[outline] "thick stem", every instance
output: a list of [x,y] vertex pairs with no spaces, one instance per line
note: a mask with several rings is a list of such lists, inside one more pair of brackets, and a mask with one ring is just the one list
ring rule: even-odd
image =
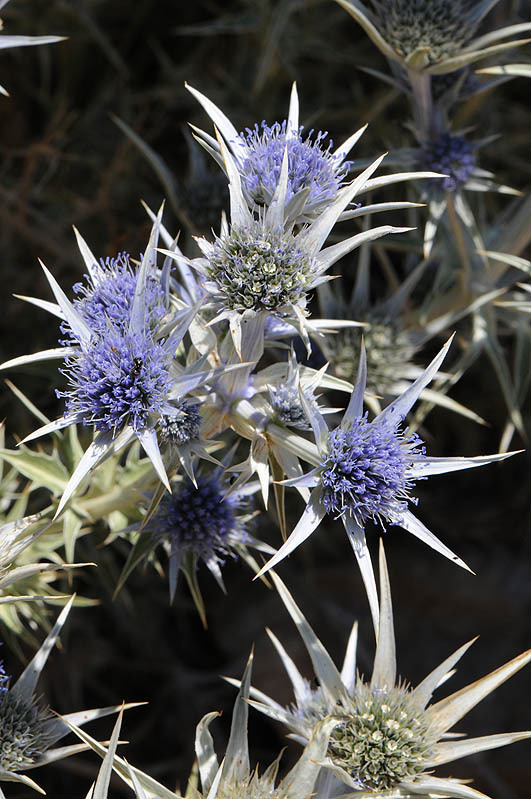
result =
[[408,79],[410,83],[412,91],[412,96],[413,114],[416,128],[420,141],[423,142],[432,138],[438,127],[434,112],[431,82],[431,75],[425,72],[421,72],[412,70],[408,70]]

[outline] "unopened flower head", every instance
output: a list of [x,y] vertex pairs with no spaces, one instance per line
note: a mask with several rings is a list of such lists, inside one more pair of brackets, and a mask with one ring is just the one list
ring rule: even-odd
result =
[[201,421],[201,416],[199,412],[199,403],[187,400],[183,400],[176,404],[174,413],[162,413],[159,420],[159,429],[161,440],[170,444],[182,445],[199,438]]
[[224,498],[226,490],[215,475],[207,476],[198,475],[196,488],[188,478],[178,484],[171,495],[167,494],[162,498],[156,514],[149,522],[144,529],[158,538],[167,540],[175,551],[181,553],[190,552],[206,562],[223,563],[222,557],[231,553],[231,545],[237,541],[244,543],[247,537],[244,526],[236,512],[243,502],[237,495],[230,494]]
[[300,303],[317,271],[316,260],[301,248],[294,237],[279,230],[265,226],[261,221],[256,221],[243,228],[232,228],[230,234],[216,240],[208,259],[208,273],[226,310],[241,312],[252,310],[277,312],[289,305]]
[[332,732],[329,749],[330,756],[362,789],[377,790],[388,790],[403,780],[414,780],[424,771],[426,759],[432,755],[438,737],[430,733],[429,719],[421,705],[405,687],[393,687],[387,690],[373,689],[367,684],[359,682],[357,686],[345,721]]
[[169,373],[168,356],[161,344],[157,343],[149,331],[134,333],[109,327],[106,333],[98,337],[87,351],[66,360],[62,372],[67,376],[70,386],[66,392],[58,391],[58,396],[66,397],[66,406],[68,414],[80,414],[83,424],[95,426],[97,430],[115,432],[127,424],[136,432],[145,429],[152,414],[157,414],[164,405],[172,383]]
[[470,0],[411,0],[391,0],[387,2],[371,0],[376,11],[381,33],[399,55],[406,57],[419,48],[427,48],[427,57],[432,63],[455,55],[465,43],[471,39],[477,27],[477,21],[470,17],[471,4]]
[[313,130],[303,139],[303,126],[291,137],[286,136],[288,122],[276,123],[269,127],[265,121],[241,134],[241,138],[246,143],[247,153],[242,170],[242,184],[249,198],[258,205],[270,205],[279,181],[284,154],[287,147],[289,174],[286,203],[303,189],[310,189],[306,204],[306,212],[310,207],[314,213],[335,199],[342,183],[348,174],[350,162],[345,162],[341,156],[334,155],[331,149],[333,145],[332,140],[323,145],[328,133],[319,131],[315,136]]
[[338,331],[335,335],[328,337],[326,344],[328,357],[335,375],[346,380],[353,381],[358,371],[362,339],[365,345],[367,361],[367,391],[379,395],[384,395],[390,392],[401,378],[405,367],[410,363],[415,351],[407,334],[392,318],[373,318],[362,318],[367,324],[362,328],[345,328]]
[[50,721],[52,717],[50,712],[40,707],[34,696],[29,700],[8,690],[2,689],[0,696],[0,768],[6,771],[15,772],[28,767],[37,761],[53,741],[49,733]]
[[369,423],[366,414],[353,420],[352,425],[346,430],[338,427],[329,434],[328,451],[321,468],[321,480],[323,487],[323,502],[326,512],[337,517],[347,514],[361,526],[369,519],[395,523],[401,521],[410,498],[409,491],[415,483],[408,474],[408,468],[424,456],[422,442],[416,434],[406,438],[397,426],[390,424],[374,425]]
[[[73,304],[94,332],[102,333],[107,329],[109,320],[114,326],[123,327],[128,325],[137,282],[138,270],[131,265],[129,256],[125,251],[112,258],[101,259],[96,273],[98,277],[97,282],[90,276],[86,276],[86,282],[74,284],[73,290],[78,297]],[[146,278],[145,297],[146,318],[158,322],[165,314],[164,293],[160,282],[153,270]]]
[[476,167],[476,161],[474,147],[464,136],[451,134],[448,131],[433,141],[425,142],[421,151],[422,168],[448,175],[433,182],[443,191],[449,193],[454,193],[460,189],[472,175]]

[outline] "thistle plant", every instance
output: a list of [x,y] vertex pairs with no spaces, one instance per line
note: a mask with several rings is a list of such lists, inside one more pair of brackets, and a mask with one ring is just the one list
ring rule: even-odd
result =
[[302,744],[309,739],[316,724],[330,716],[342,719],[333,729],[323,766],[353,794],[363,797],[392,795],[398,797],[438,795],[463,799],[485,796],[461,781],[433,775],[434,768],[472,754],[506,745],[531,737],[531,732],[502,733],[477,738],[453,737],[449,730],[479,702],[531,661],[531,650],[526,651],[493,672],[442,699],[432,703],[432,696],[440,684],[452,675],[454,667],[472,644],[473,640],[457,649],[414,688],[406,682],[398,680],[390,587],[383,544],[380,540],[380,577],[379,632],[371,678],[366,680],[356,672],[357,622],[352,628],[342,669],[338,670],[279,577],[271,572],[278,593],[297,627],[313,664],[319,688],[312,690],[274,634],[270,635],[292,682],[296,701],[294,706],[285,708],[259,691],[251,689],[251,705],[287,727]]
[[342,521],[355,554],[367,592],[375,631],[378,636],[378,600],[370,553],[366,543],[365,526],[369,520],[380,523],[384,530],[387,525],[399,525],[441,554],[468,570],[467,565],[422,524],[408,508],[408,502],[412,500],[411,492],[417,480],[448,472],[475,467],[502,460],[511,453],[471,457],[436,458],[427,456],[421,439],[403,428],[403,421],[424,388],[437,372],[450,346],[450,340],[424,371],[405,391],[370,422],[363,412],[363,401],[367,376],[365,353],[362,349],[356,384],[340,425],[330,432],[318,410],[306,405],[316,441],[315,467],[303,476],[284,481],[284,485],[313,488],[301,518],[284,544],[262,569],[260,575],[274,567],[292,552],[314,532],[327,514]]
[[[118,705],[57,717],[36,689],[37,678],[68,614],[71,601],[14,686],[0,661],[0,779],[40,789],[27,775],[28,770],[90,747],[103,761],[86,799],[108,799],[113,771],[139,799],[182,799],[175,772],[189,769],[187,716],[196,722],[210,705],[211,677],[228,664],[232,674],[264,614],[258,586],[275,587],[299,630],[314,667],[316,681],[306,680],[278,639],[269,634],[295,689],[292,705],[250,687],[252,656],[240,682],[223,759],[218,759],[210,730],[218,713],[204,715],[195,734],[196,758],[184,799],[486,798],[465,781],[437,775],[438,766],[531,737],[530,731],[469,737],[453,729],[469,710],[531,660],[531,650],[440,700],[432,699],[471,644],[458,648],[416,686],[397,676],[391,597],[384,552],[380,543],[379,593],[371,561],[372,537],[399,526],[465,570],[470,567],[421,521],[419,480],[502,461],[516,432],[525,440],[530,348],[528,263],[521,252],[531,238],[528,200],[511,201],[497,217],[497,194],[518,195],[507,183],[521,158],[518,136],[506,132],[497,154],[500,177],[482,167],[480,149],[494,140],[482,128],[493,86],[525,70],[507,64],[507,74],[484,80],[472,70],[526,44],[529,21],[494,29],[490,22],[497,1],[339,0],[390,62],[388,74],[373,71],[368,50],[329,49],[338,8],[280,1],[273,6],[255,1],[233,15],[230,6],[200,27],[212,37],[179,52],[179,63],[140,8],[128,30],[98,25],[98,3],[83,10],[83,23],[122,79],[116,98],[120,112],[136,114],[130,125],[113,119],[154,168],[179,224],[198,238],[182,240],[168,215],[144,205],[152,224],[146,246],[137,244],[129,215],[119,222],[116,198],[151,194],[122,182],[133,161],[127,144],[105,172],[113,196],[97,192],[97,207],[113,208],[108,230],[116,246],[100,259],[75,229],[84,271],[63,286],[43,267],[54,300],[23,296],[27,307],[56,317],[58,342],[53,348],[9,359],[1,368],[42,369],[59,364],[58,410],[47,415],[14,385],[9,387],[40,427],[24,438],[0,445],[0,624],[5,642],[22,660],[49,626],[46,605],[65,601],[78,566],[99,566],[82,573],[89,605],[114,597],[103,624],[82,627],[90,646],[76,671],[77,692],[103,685],[110,695],[117,683],[91,674],[94,659],[127,664],[119,680],[133,680],[136,671],[155,702],[140,742],[142,763],[156,757],[157,778],[129,764],[118,752],[122,712],[107,744],[80,729],[85,722],[118,711]],[[343,524],[361,574],[377,641],[373,667],[368,678],[356,671],[357,625],[353,626],[339,671],[274,569],[325,522]],[[284,777],[278,748],[254,767],[247,734],[249,704],[285,727],[304,752]],[[64,207],[52,236],[23,203],[28,187],[13,193],[8,183],[1,193],[16,205],[24,242],[50,243],[56,275],[70,259],[54,234],[64,226]],[[450,443],[462,436],[456,413],[490,427],[501,437],[499,454],[455,457]],[[164,147],[166,124],[192,97],[200,103],[191,136],[171,150],[178,172],[173,176]],[[241,97],[240,129],[224,114],[248,51],[255,55],[253,89]],[[141,96],[131,91],[136,64],[153,56],[171,79],[171,87],[151,79]],[[510,417],[498,430],[497,399],[483,370],[468,371],[482,353],[491,358]],[[54,73],[53,79],[31,84],[41,117],[49,106],[61,121],[65,101],[45,88],[65,78]],[[491,553],[486,505],[482,504],[480,561],[498,564],[502,535]],[[186,74],[200,85],[217,74],[219,106],[198,90],[174,91]],[[165,765],[164,737],[169,733],[180,751],[168,788],[157,779]],[[91,216],[90,181],[72,204],[74,223]],[[214,41],[219,31],[254,47],[224,46],[224,64],[216,63]],[[246,562],[249,592],[234,593],[232,561]],[[127,649],[114,659],[104,635],[111,619]],[[46,220],[41,187],[51,180],[57,163],[51,157],[46,173],[30,191]],[[141,19],[142,58],[121,57],[123,39],[135,44]],[[524,607],[525,566],[523,559],[510,587]],[[352,69],[361,65],[392,89],[380,92]],[[0,48],[56,39],[0,36]],[[182,575],[205,629],[179,597]],[[141,565],[167,575],[170,607],[158,582]],[[182,185],[179,158],[198,143]],[[301,114],[295,77],[314,102]],[[524,469],[520,470],[513,505],[525,503]],[[274,98],[287,94],[291,83],[288,110],[277,115]],[[460,380],[467,407],[446,393]],[[377,141],[390,145],[390,158],[371,156]],[[55,139],[47,129],[38,149],[49,155]],[[209,607],[205,570],[214,577],[214,607]],[[69,731],[79,736],[79,745],[55,747]],[[206,171],[203,151],[221,168],[216,175]],[[474,608],[463,606],[455,615],[464,626]],[[323,586],[323,562],[317,557],[311,567]],[[337,563],[338,555],[330,539],[325,558]],[[413,564],[407,580],[422,579],[422,570]],[[198,128],[204,111],[214,128]],[[19,110],[12,131],[25,130]],[[443,493],[436,507],[453,511]],[[513,531],[513,507],[502,522]],[[455,330],[453,360],[445,360]],[[294,562],[307,579],[305,559]],[[259,667],[276,679],[266,659]],[[297,518],[296,495],[305,505]],[[147,679],[153,661],[157,680]]]

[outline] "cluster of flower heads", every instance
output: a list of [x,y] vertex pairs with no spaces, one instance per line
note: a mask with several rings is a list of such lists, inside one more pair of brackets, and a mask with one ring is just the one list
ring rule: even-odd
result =
[[[345,667],[340,676],[277,576],[272,577],[311,654],[321,684],[316,690],[296,675],[296,706],[286,709],[255,692],[263,711],[284,722],[306,748],[299,762],[277,787],[278,760],[261,776],[249,768],[246,737],[250,663],[242,680],[225,762],[218,767],[206,716],[198,729],[199,765],[203,794],[212,799],[289,799],[316,794],[326,799],[336,794],[320,790],[320,769],[325,768],[355,792],[399,791],[472,799],[475,794],[430,775],[431,768],[466,753],[499,744],[468,741],[468,747],[440,740],[477,700],[472,687],[428,708],[432,692],[464,651],[463,647],[415,689],[397,682],[390,600],[385,561],[381,554],[379,600],[366,534],[367,524],[399,525],[444,556],[467,568],[409,509],[417,479],[491,463],[513,453],[472,458],[435,458],[427,455],[422,440],[407,429],[406,416],[440,368],[451,342],[446,344],[425,370],[420,370],[371,421],[364,409],[366,388],[395,390],[393,363],[410,359],[414,348],[385,315],[368,323],[369,365],[357,328],[343,327],[340,340],[349,346],[335,359],[336,373],[349,381],[350,400],[340,423],[329,429],[313,391],[319,386],[340,387],[323,369],[302,371],[292,350],[286,366],[254,374],[266,347],[285,346],[281,339],[300,337],[310,353],[310,335],[318,339],[321,328],[310,319],[309,295],[327,284],[329,268],[345,255],[370,240],[408,230],[383,224],[326,245],[336,222],[388,209],[382,205],[354,206],[354,197],[375,187],[372,178],[381,157],[347,183],[352,164],[346,158],[363,128],[334,151],[323,133],[303,135],[294,86],[286,120],[238,134],[223,112],[202,94],[188,86],[216,124],[216,138],[195,128],[196,138],[220,164],[228,177],[231,213],[214,239],[197,238],[201,257],[187,258],[161,224],[162,211],[155,218],[148,245],[138,265],[125,253],[98,262],[77,233],[87,271],[86,282],[76,284],[70,301],[45,268],[57,304],[29,299],[59,317],[63,338],[58,349],[11,361],[9,366],[43,358],[61,358],[68,388],[57,392],[65,401],[65,416],[33,433],[27,440],[77,423],[94,428],[94,438],[71,476],[57,509],[58,516],[92,467],[137,438],[155,467],[142,524],[127,530],[134,535],[133,550],[123,574],[162,543],[168,553],[170,594],[173,598],[179,572],[183,571],[204,622],[204,611],[196,577],[197,566],[204,562],[223,589],[221,568],[226,558],[241,555],[259,578],[310,537],[327,514],[343,522],[365,585],[378,644],[371,682],[355,678],[355,643],[349,642]],[[466,17],[464,3],[441,3],[435,3],[426,22],[416,2],[393,2],[386,37],[400,57],[425,48],[429,64],[451,56],[473,33],[482,16]],[[36,764],[58,735],[53,717],[35,702],[33,690],[11,691],[0,672],[0,768],[9,773]],[[253,514],[247,498],[259,490],[267,504],[271,470],[277,486],[297,488],[307,503],[301,518],[278,551],[252,538],[246,526]],[[447,134],[423,146],[421,167],[431,171],[380,178],[378,185],[438,173],[443,192],[457,192],[475,171],[474,149],[464,137]],[[246,460],[232,466],[233,447],[222,464],[210,454],[223,444],[211,438],[220,431],[250,441]],[[499,684],[531,658],[526,654],[500,670]],[[273,556],[261,570],[248,551],[248,546]],[[216,469],[195,471],[198,457],[216,463]],[[281,525],[286,523],[281,501],[277,505]],[[506,735],[504,744],[529,734]],[[162,268],[156,264],[160,251],[166,256]],[[348,375],[337,366],[352,363]],[[410,207],[408,203],[393,203],[393,209]],[[301,460],[313,467],[305,474]],[[167,249],[157,247],[161,234]],[[238,474],[231,483],[226,472]]]

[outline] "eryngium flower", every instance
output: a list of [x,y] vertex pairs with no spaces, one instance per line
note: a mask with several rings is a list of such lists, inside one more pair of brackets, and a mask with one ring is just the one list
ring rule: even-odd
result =
[[[109,321],[114,327],[123,328],[128,326],[138,278],[138,267],[131,266],[130,257],[125,251],[112,258],[100,259],[99,264],[94,264],[93,272],[85,275],[86,283],[79,282],[73,286],[73,291],[79,297],[73,302],[74,306],[94,332],[103,333],[107,330]],[[156,324],[167,313],[164,292],[154,264],[149,267],[145,288],[145,311],[149,323]]]
[[170,414],[166,413],[162,414],[159,419],[159,431],[162,441],[177,446],[186,444],[199,439],[201,422],[201,417],[199,411],[199,403],[187,400],[183,400],[175,404],[175,411]]
[[[340,190],[336,199],[310,224],[295,232],[293,219],[288,223],[284,212],[289,173],[287,150],[284,154],[280,177],[272,203],[255,218],[248,207],[236,161],[220,137],[219,145],[229,179],[229,189],[231,204],[231,225],[223,223],[221,234],[213,243],[201,238],[196,240],[203,256],[190,261],[178,250],[160,250],[181,265],[192,267],[203,277],[203,286],[207,293],[207,300],[217,314],[214,321],[227,320],[237,354],[253,353],[242,360],[259,360],[263,351],[263,336],[268,317],[272,315],[282,318],[299,332],[309,351],[310,345],[306,321],[308,291],[331,279],[324,273],[341,257],[366,242],[393,232],[404,232],[410,228],[397,228],[386,225],[364,231],[323,249],[325,242],[338,219],[357,193],[365,187],[384,156],[379,158],[350,183]],[[257,326],[248,324],[253,319],[257,320]]]
[[447,177],[435,180],[434,184],[442,191],[446,193],[454,193],[462,187],[473,175],[476,167],[476,161],[474,147],[463,135],[455,135],[445,132],[439,138],[424,143],[421,149],[420,162],[423,168],[447,175]]
[[410,72],[426,72],[433,75],[451,73],[485,58],[527,43],[526,39],[499,42],[530,29],[530,23],[509,26],[488,32],[482,36],[473,37],[481,22],[498,0],[399,0],[372,0],[370,9],[360,0],[336,0],[360,25],[383,54],[392,61],[398,62]]
[[65,397],[67,413],[75,416],[85,425],[94,425],[98,431],[112,431],[113,435],[127,424],[137,433],[145,429],[152,415],[159,413],[166,403],[172,383],[169,371],[170,355],[147,329],[135,333],[114,328],[108,323],[106,332],[94,340],[90,347],[76,357],[68,357],[61,371],[68,379],[70,386],[67,391],[57,391],[58,397]]
[[357,559],[366,588],[376,633],[378,626],[378,607],[376,586],[365,531],[366,521],[379,521],[384,529],[389,525],[399,525],[460,566],[467,569],[467,565],[447,547],[409,511],[410,492],[416,481],[433,475],[479,466],[503,459],[512,453],[473,457],[437,458],[427,456],[419,438],[402,429],[404,419],[416,400],[438,371],[450,345],[450,339],[421,375],[370,422],[362,412],[367,375],[365,353],[363,349],[357,378],[348,407],[339,426],[330,432],[321,413],[306,403],[306,409],[316,438],[315,468],[304,476],[282,481],[286,485],[313,489],[303,514],[290,536],[270,561],[261,570],[260,575],[272,568],[295,549],[314,532],[327,513],[341,518]]
[[[184,574],[201,619],[206,626],[206,613],[197,576],[198,566],[203,562],[224,592],[222,568],[227,558],[241,558],[256,572],[258,568],[249,548],[254,548],[265,553],[273,553],[274,549],[254,538],[248,531],[248,527],[255,513],[250,497],[260,488],[258,482],[248,483],[240,488],[232,486],[224,476],[224,466],[219,466],[208,474],[198,470],[194,482],[187,477],[176,478],[172,483],[172,493],[163,495],[157,505],[148,510],[145,524],[140,529],[140,533],[129,559],[119,584],[123,585],[128,575],[141,558],[148,557],[161,543],[169,559],[169,590],[171,602],[174,598],[180,571]],[[151,540],[151,547],[146,540],[147,535]],[[135,547],[139,548],[139,557],[135,553]]]
[[260,221],[252,221],[244,228],[233,228],[228,236],[216,239],[209,256],[207,269],[209,277],[213,282],[221,304],[225,309],[242,313],[248,310],[278,312],[290,305],[299,303],[312,283],[317,269],[315,259],[301,248],[292,235],[281,230],[270,229]]
[[171,495],[165,495],[160,502],[156,513],[143,529],[160,539],[168,540],[172,551],[180,561],[188,553],[192,553],[196,561],[203,560],[209,567],[217,571],[227,555],[233,555],[231,545],[238,543],[245,544],[247,540],[247,534],[243,522],[236,512],[244,507],[244,499],[236,493],[225,495],[228,487],[221,484],[217,474],[206,476],[198,474],[196,487],[189,479],[183,479],[175,488]]
[[[460,781],[434,776],[432,769],[471,754],[492,749],[531,737],[531,732],[504,733],[476,738],[449,735],[450,730],[481,700],[531,660],[531,649],[486,676],[437,702],[429,704],[435,690],[450,676],[456,664],[474,641],[468,642],[447,658],[414,688],[404,682],[397,682],[397,671],[391,597],[383,544],[380,543],[380,625],[371,679],[366,681],[356,671],[357,623],[353,626],[340,673],[282,581],[272,572],[276,587],[302,638],[313,664],[319,688],[312,690],[280,643],[271,632],[270,636],[293,684],[296,706],[285,708],[262,693],[251,688],[252,705],[270,717],[285,724],[294,738],[304,744],[309,740],[317,722],[331,716],[343,718],[331,732],[327,759],[322,762],[355,795],[401,798],[442,796],[463,799],[478,799],[485,796]],[[346,793],[344,785],[330,792],[335,796]]]
[[[313,220],[331,203],[336,199],[340,189],[348,174],[352,162],[344,160],[363,132],[363,128],[352,135],[337,150],[332,150],[333,144],[330,140],[325,144],[328,133],[320,131],[316,135],[312,129],[307,136],[303,137],[304,126],[299,126],[299,105],[296,85],[293,83],[287,120],[269,125],[264,121],[239,134],[230,121],[217,106],[204,95],[189,85],[185,86],[201,104],[212,120],[228,146],[241,178],[244,195],[249,206],[253,211],[258,207],[271,205],[279,184],[285,151],[288,159],[288,179],[284,207],[287,219],[299,223]],[[225,170],[218,143],[209,135],[194,127],[195,136]]]
[[287,205],[298,192],[309,190],[305,205],[306,214],[315,213],[334,200],[349,171],[350,162],[345,162],[341,154],[337,155],[332,152],[332,140],[324,147],[327,133],[319,131],[316,135],[312,129],[306,138],[303,138],[303,126],[287,135],[288,121],[268,126],[265,121],[240,135],[247,148],[247,154],[243,162],[242,181],[246,193],[255,205],[270,205],[279,181],[284,153],[287,149],[289,178],[286,199]]
[[470,10],[474,3],[470,0],[403,0],[390,0],[384,3],[379,0],[371,0],[377,14],[380,32],[399,55],[407,57],[418,48],[426,48],[428,61],[431,63],[442,60],[456,54],[464,44],[470,40],[475,32],[479,21],[470,16]]
[[347,513],[361,527],[369,519],[384,522],[400,521],[407,510],[410,489],[415,485],[411,472],[413,465],[418,465],[424,457],[423,443],[417,435],[404,436],[398,424],[371,425],[366,414],[353,420],[352,425],[347,429],[337,428],[330,433],[328,439],[328,452],[321,465],[322,501],[326,512],[338,519]]
[[34,696],[28,699],[15,695],[8,690],[3,692],[0,701],[0,769],[11,772],[26,768],[40,759],[53,740],[50,734],[50,719],[55,718],[49,710],[41,707]]

